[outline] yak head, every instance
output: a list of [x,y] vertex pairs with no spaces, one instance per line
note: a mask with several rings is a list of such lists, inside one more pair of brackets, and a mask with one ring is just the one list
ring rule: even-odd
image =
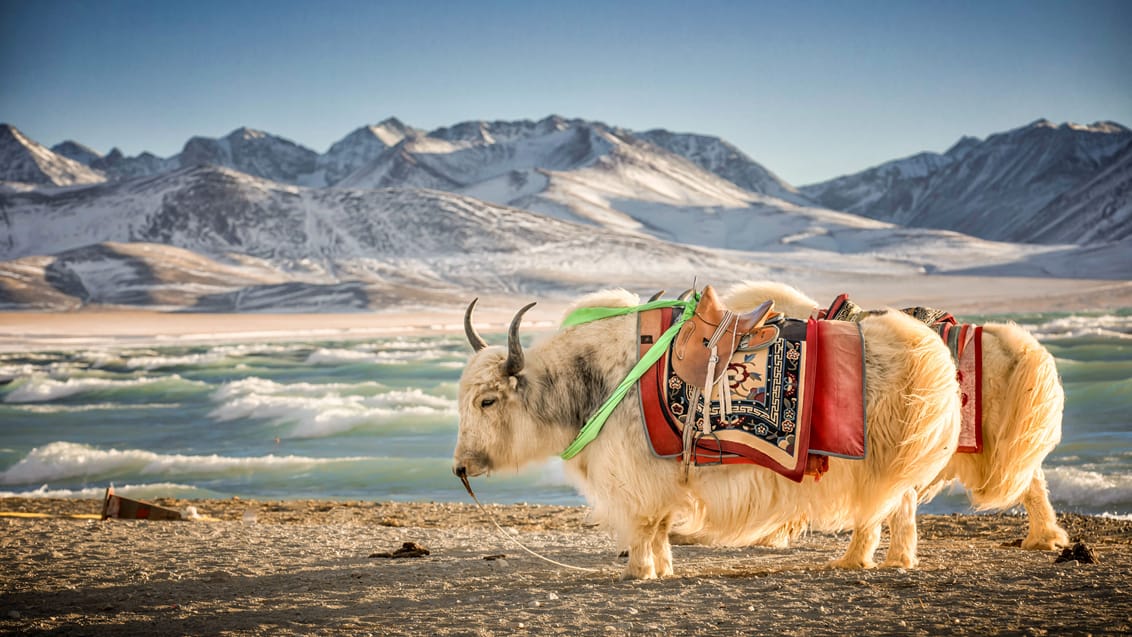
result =
[[529,413],[524,396],[527,392],[528,381],[524,376],[524,355],[518,333],[523,314],[536,304],[532,303],[518,311],[510,325],[507,348],[489,347],[472,326],[472,314],[476,304],[474,299],[466,310],[464,321],[466,335],[474,351],[460,379],[458,404],[459,414],[459,432],[453,460],[453,470],[456,475],[476,476],[503,469],[516,470],[526,463],[543,459],[538,450],[538,437],[534,420]]

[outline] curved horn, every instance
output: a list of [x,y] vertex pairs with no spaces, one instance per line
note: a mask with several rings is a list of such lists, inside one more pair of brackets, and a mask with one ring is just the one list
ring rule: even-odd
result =
[[464,318],[464,326],[466,335],[474,351],[478,352],[488,346],[486,342],[476,331],[472,324],[472,315],[475,307],[478,301],[478,296],[469,305],[466,310]]
[[653,302],[659,300],[664,294],[666,290],[662,289],[661,289],[651,297],[650,298],[648,302]]
[[678,300],[685,301],[689,300],[694,292],[694,288],[689,288],[679,295]]
[[518,311],[514,317],[511,323],[508,336],[508,356],[505,367],[505,371],[508,376],[515,376],[523,369],[524,363],[524,356],[518,333],[522,318],[525,313],[537,303],[532,302]]

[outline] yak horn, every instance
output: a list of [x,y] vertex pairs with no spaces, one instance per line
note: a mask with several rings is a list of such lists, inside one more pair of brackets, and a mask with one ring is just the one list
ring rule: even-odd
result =
[[522,347],[519,337],[519,329],[523,315],[537,303],[532,302],[518,311],[514,317],[511,323],[508,336],[508,356],[505,367],[505,371],[508,376],[515,376],[524,368],[524,356]]
[[691,298],[695,288],[689,288],[679,295],[678,300],[685,301],[689,300]]
[[661,289],[650,298],[648,302],[653,302],[659,300],[664,294],[666,290],[662,289]]
[[464,326],[466,335],[474,351],[478,352],[488,346],[487,342],[477,333],[472,323],[472,315],[475,307],[478,301],[478,296],[468,305],[464,318]]

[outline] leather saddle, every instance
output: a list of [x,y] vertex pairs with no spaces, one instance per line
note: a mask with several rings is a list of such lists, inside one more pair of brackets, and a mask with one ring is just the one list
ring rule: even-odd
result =
[[777,339],[779,331],[777,325],[766,325],[767,321],[781,315],[772,312],[773,300],[768,300],[751,312],[740,315],[730,311],[722,304],[711,285],[706,285],[692,317],[687,320],[676,337],[672,349],[672,369],[687,384],[704,389],[712,359],[713,345],[717,358],[711,371],[710,382],[714,383],[725,373],[730,360],[736,351],[756,351]]

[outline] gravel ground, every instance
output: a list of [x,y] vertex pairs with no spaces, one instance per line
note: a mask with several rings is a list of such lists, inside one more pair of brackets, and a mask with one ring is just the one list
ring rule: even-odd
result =
[[[919,516],[921,568],[914,570],[833,571],[823,565],[842,551],[849,535],[808,534],[791,549],[674,546],[676,576],[660,581],[621,581],[623,563],[609,537],[588,523],[585,507],[509,505],[488,507],[528,547],[564,564],[595,570],[581,571],[545,563],[502,538],[480,510],[464,504],[222,500],[157,502],[179,510],[193,505],[207,520],[166,522],[72,518],[99,513],[101,501],[0,498],[0,574],[0,633],[37,635],[311,635],[672,634],[676,635],[1019,634],[1131,634],[1132,626],[1132,521],[1078,515],[1062,515],[1061,524],[1096,555],[1099,563],[1055,562],[1060,553],[1025,551],[1010,545],[1024,536],[1026,518],[1009,515]],[[428,549],[429,555],[399,560],[373,556],[398,550],[407,541]],[[21,511],[50,517],[11,517]]]

